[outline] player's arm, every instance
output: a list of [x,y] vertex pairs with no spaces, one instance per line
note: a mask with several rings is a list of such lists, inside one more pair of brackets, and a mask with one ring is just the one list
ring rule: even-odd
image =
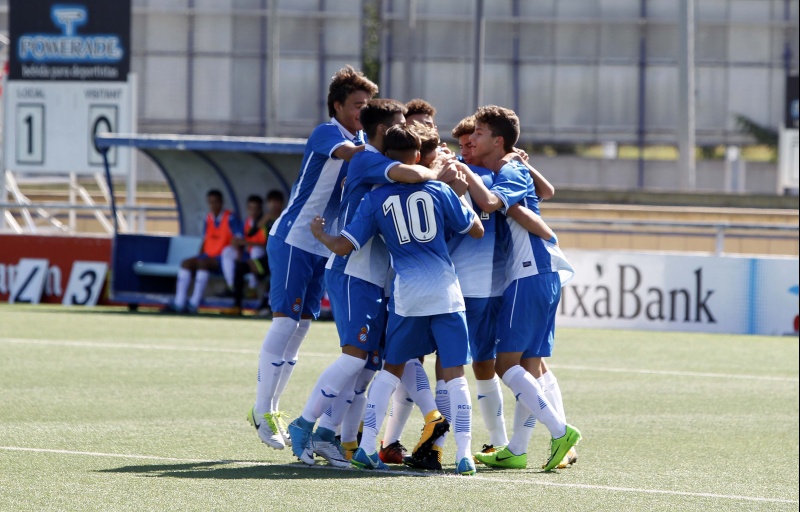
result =
[[507,210],[506,215],[514,220],[529,232],[545,240],[550,241],[557,245],[557,237],[550,227],[546,224],[542,218],[529,209],[516,203]]
[[349,162],[355,154],[359,153],[365,149],[365,145],[355,146],[351,144],[343,144],[337,148],[333,151],[332,156],[339,159]]
[[513,161],[517,161],[526,166],[533,181],[537,195],[540,199],[545,200],[552,198],[555,193],[555,188],[542,174],[529,163],[527,155],[524,151],[514,148],[513,152],[508,154],[503,160],[508,162]]
[[467,233],[473,238],[478,239],[483,237],[485,232],[483,225],[478,215],[474,213],[473,217],[473,221],[472,225]]
[[482,211],[487,213],[491,213],[504,207],[503,201],[495,194],[490,191],[485,185],[480,177],[465,166],[462,172],[464,172],[469,188],[470,196]]
[[411,165],[402,163],[397,165],[392,166],[388,172],[388,176],[392,181],[402,183],[418,183],[425,182],[437,179],[439,173],[434,170],[415,164]]
[[330,235],[324,231],[325,223],[324,219],[320,216],[316,216],[311,223],[310,228],[314,237],[322,243],[332,252],[340,256],[345,256],[349,254],[353,251],[355,247],[351,241],[342,236],[334,236]]

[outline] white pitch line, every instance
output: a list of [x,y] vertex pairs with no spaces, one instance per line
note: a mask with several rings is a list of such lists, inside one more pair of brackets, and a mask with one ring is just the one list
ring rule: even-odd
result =
[[[708,493],[655,489],[633,488],[587,484],[547,482],[530,479],[526,480],[520,479],[494,478],[477,475],[472,477],[466,481],[480,481],[548,486],[592,490],[646,494],[654,494],[742,501],[795,504],[800,502],[790,499]],[[220,460],[181,458],[132,454],[122,454],[37,448],[6,446],[0,446],[0,450],[11,451],[98,457],[143,460],[157,460],[175,462],[212,464],[230,464],[241,466],[278,467],[304,470],[313,468],[300,464],[276,464],[254,461]],[[437,473],[419,473],[411,471],[405,471],[388,470],[378,472],[383,475],[387,474],[407,477],[446,478],[456,478],[456,475],[444,475]],[[313,469],[318,469],[336,471],[349,471],[329,466],[314,466]]]
[[[106,342],[54,340],[38,339],[10,338],[0,338],[0,343],[58,346],[85,348],[131,349],[136,350],[170,351],[191,352],[224,353],[254,355],[258,356],[258,350],[225,348],[170,345],[141,344],[121,342]],[[307,352],[303,352],[303,355],[313,357],[335,357],[335,355],[322,353]]]
[[[42,345],[87,348],[96,348],[173,351],[257,355],[257,350],[171,345],[140,344],[123,342],[106,342],[54,340],[15,338],[0,338],[0,343]],[[741,374],[724,374],[720,373],[638,369],[584,366],[553,364],[552,368],[577,371],[644,374],[685,377],[715,378],[798,383],[800,378],[796,377],[765,376]],[[335,358],[335,354],[302,351],[300,355],[308,357]]]

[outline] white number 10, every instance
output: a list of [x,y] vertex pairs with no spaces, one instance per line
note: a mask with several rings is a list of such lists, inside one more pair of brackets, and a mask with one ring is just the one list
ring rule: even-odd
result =
[[399,196],[393,195],[387,198],[383,205],[383,212],[385,216],[391,213],[393,219],[400,244],[405,244],[411,242],[411,237],[422,243],[428,242],[436,237],[437,231],[433,200],[427,192],[418,191],[411,194],[407,199],[406,208],[409,213],[409,218],[407,222],[403,212]]

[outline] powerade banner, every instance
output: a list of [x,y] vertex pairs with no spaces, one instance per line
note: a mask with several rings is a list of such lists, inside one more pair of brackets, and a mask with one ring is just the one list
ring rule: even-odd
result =
[[126,81],[130,65],[130,42],[131,0],[9,0],[9,23],[11,43],[9,49],[9,78],[13,80],[59,80]]

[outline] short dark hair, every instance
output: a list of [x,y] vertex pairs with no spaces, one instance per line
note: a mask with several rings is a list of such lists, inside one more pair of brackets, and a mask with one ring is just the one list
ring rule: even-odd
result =
[[413,99],[406,103],[407,113],[406,115],[409,116],[420,114],[431,115],[429,116],[434,117],[436,113],[436,109],[432,105],[426,101],[422,99],[417,98]]
[[512,151],[519,138],[520,130],[519,118],[512,110],[493,105],[480,107],[474,115],[476,123],[483,123],[487,125],[491,132],[492,136],[496,137],[501,136],[504,140],[504,150],[508,152]]
[[371,97],[378,93],[378,86],[370,80],[362,73],[356,70],[352,66],[348,65],[341,69],[332,77],[327,100],[328,112],[331,117],[334,117],[336,113],[334,106],[335,102],[344,103],[349,95],[358,90],[366,92]]
[[464,135],[470,135],[474,132],[475,128],[475,117],[471,115],[463,119],[453,128],[451,133],[453,137],[457,139]]
[[279,201],[283,203],[285,201],[285,197],[283,193],[279,190],[275,189],[268,192],[266,196],[266,201],[269,202],[275,200]]
[[404,125],[394,125],[388,129],[384,138],[384,151],[394,150],[397,151],[416,150],[420,150],[421,146],[421,142],[420,138],[411,128]]
[[207,192],[206,197],[208,198],[212,197],[216,197],[220,202],[223,202],[223,195],[221,191],[217,189],[212,189]]
[[256,203],[260,206],[263,206],[263,199],[258,195],[253,194],[253,195],[248,196],[246,203]]
[[382,124],[388,126],[390,125],[395,115],[399,113],[405,114],[406,108],[403,104],[395,100],[389,99],[374,99],[369,101],[367,105],[362,108],[360,112],[360,122],[368,139],[376,135],[378,126]]
[[433,128],[418,122],[414,122],[410,128],[420,139],[420,151],[422,155],[426,155],[437,148],[440,143],[438,131]]

